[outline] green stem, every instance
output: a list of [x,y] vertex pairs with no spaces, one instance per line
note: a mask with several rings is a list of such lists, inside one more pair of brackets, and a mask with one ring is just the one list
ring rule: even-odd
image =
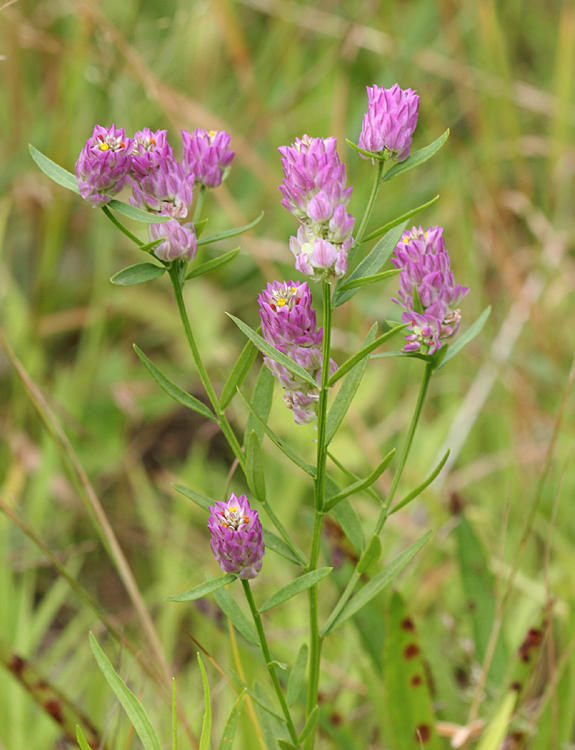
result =
[[[380,533],[387,519],[392,501],[400,481],[411,447],[433,370],[433,365],[427,362],[414,412],[411,421],[399,458],[399,463],[393,479],[392,484],[380,512],[374,534]],[[341,612],[353,593],[360,579],[360,575],[356,566],[347,584],[345,589],[325,624],[323,630],[327,630]]]
[[241,581],[248,604],[250,608],[257,631],[263,656],[286,721],[289,733],[292,741],[294,745],[299,746],[297,735],[283,691],[277,675],[275,669],[265,634],[261,617],[255,603],[248,580]]
[[[323,344],[321,384],[318,407],[318,426],[316,472],[314,487],[314,523],[310,559],[308,571],[317,569],[319,555],[325,491],[327,448],[326,434],[327,416],[327,405],[331,336],[331,324],[332,312],[331,289],[329,282],[323,281]],[[322,641],[319,633],[318,614],[318,593],[316,584],[309,589],[310,635],[310,663],[307,699],[307,717],[313,711],[317,703]],[[305,745],[306,750],[312,750],[314,745],[315,731],[306,738]]]
[[355,237],[354,248],[357,248],[362,242],[373,207],[380,187],[385,163],[384,161],[378,161],[376,173],[372,186],[371,192],[363,215],[361,220],[360,225]]
[[102,210],[106,217],[124,234],[135,243],[138,247],[142,247],[145,243],[141,241],[138,237],[131,232],[119,221],[108,207],[104,205],[102,206]]
[[200,220],[201,213],[203,206],[206,190],[205,185],[202,185],[199,191],[193,216],[192,223],[195,224]]

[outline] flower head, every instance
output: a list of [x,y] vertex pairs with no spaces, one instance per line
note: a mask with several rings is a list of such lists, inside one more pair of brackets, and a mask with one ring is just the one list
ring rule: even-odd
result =
[[210,508],[208,526],[211,533],[211,548],[216,559],[224,572],[238,575],[241,579],[250,579],[255,577],[260,571],[265,550],[262,526],[257,511],[251,508],[245,495],[236,496],[233,492],[227,502],[215,502]]
[[151,131],[148,127],[135,133],[133,140],[131,155],[131,173],[136,180],[144,177],[160,167],[163,162],[168,158],[173,159],[174,155],[172,149],[167,141],[167,131],[163,130]]
[[386,154],[399,161],[403,161],[408,157],[411,146],[413,133],[417,124],[419,103],[419,97],[413,89],[402,90],[397,83],[389,89],[377,86],[367,87],[368,99],[368,110],[364,117],[359,143],[360,148],[377,153]]
[[145,174],[130,178],[133,191],[131,203],[148,211],[175,218],[185,218],[192,202],[194,177],[186,171],[182,164],[168,154],[156,167]]
[[105,205],[110,199],[123,188],[126,182],[131,162],[132,139],[126,138],[124,130],[113,125],[108,129],[96,124],[91,136],[84,145],[75,166],[75,172],[81,196],[95,206]]
[[393,265],[401,270],[400,277],[400,285],[397,297],[393,300],[405,309],[401,319],[410,325],[405,351],[418,351],[421,345],[427,346],[431,355],[440,348],[443,340],[456,334],[462,316],[456,306],[469,290],[456,282],[450,266],[450,258],[444,243],[442,227],[433,226],[425,230],[420,226],[404,232],[392,258]]
[[231,137],[226,131],[208,131],[204,129],[195,129],[192,135],[187,130],[182,130],[183,158],[185,166],[189,172],[193,173],[197,182],[207,187],[218,187],[221,183],[225,172],[236,154],[229,149]]
[[328,276],[339,278],[346,273],[348,266],[348,251],[352,243],[351,238],[336,244],[316,235],[313,229],[306,225],[301,225],[298,229],[296,236],[292,236],[289,243],[290,249],[296,260],[296,269],[301,273],[311,276],[315,280],[319,280]]
[[194,225],[190,223],[181,225],[176,219],[171,219],[160,224],[149,224],[149,235],[151,241],[163,238],[165,239],[154,248],[154,254],[163,261],[172,261],[179,258],[191,261],[195,256],[197,249],[197,242]]

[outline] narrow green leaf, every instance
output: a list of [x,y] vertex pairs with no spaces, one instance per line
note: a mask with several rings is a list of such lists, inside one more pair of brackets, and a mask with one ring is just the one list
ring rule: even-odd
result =
[[113,284],[121,286],[128,286],[140,284],[158,278],[166,272],[166,267],[150,263],[140,263],[125,268],[113,275],[110,280]]
[[336,505],[333,510],[333,514],[356,551],[361,554],[365,546],[365,537],[358,516],[348,500],[344,499]]
[[352,494],[359,492],[370,487],[385,470],[393,459],[396,451],[394,448],[387,454],[375,470],[370,473],[365,479],[359,480],[333,496],[329,497],[324,506],[324,511],[328,512],[332,509],[345,498]]
[[294,706],[298,701],[302,693],[304,687],[308,656],[308,648],[307,644],[303,644],[299,650],[292,670],[288,679],[286,698],[287,702],[290,707]]
[[474,339],[482,330],[491,312],[491,306],[488,306],[481,314],[477,320],[460,337],[456,339],[454,343],[448,346],[446,353],[441,362],[437,367],[438,371],[442,367],[458,353],[462,349]]
[[380,239],[369,253],[356,267],[344,281],[336,289],[334,300],[334,304],[336,307],[344,303],[357,293],[357,289],[353,289],[341,290],[341,286],[360,278],[371,276],[379,272],[382,267],[391,256],[397,245],[406,226],[407,222],[405,221],[390,230]]
[[357,572],[361,574],[365,573],[380,557],[382,548],[380,539],[378,535],[374,534],[371,538],[364,551],[357,565]]
[[245,688],[238,696],[234,704],[226,722],[223,733],[218,746],[218,750],[231,750],[232,748],[236,732],[241,711],[242,702],[246,693]]
[[381,153],[373,152],[364,149],[360,147],[351,140],[346,138],[345,141],[348,146],[358,153],[377,161],[388,161],[389,156]]
[[190,409],[211,420],[217,421],[216,417],[209,407],[168,379],[134,343],[133,347],[136,353],[152,377],[165,392],[173,399],[185,407]]
[[208,497],[190,488],[177,484],[173,484],[174,488],[180,493],[197,504],[200,507],[205,510],[209,511],[211,505],[213,505],[215,501]]
[[282,750],[300,750],[300,749],[289,741],[279,738],[277,741],[279,745]]
[[447,140],[451,131],[448,128],[445,132],[429,145],[412,153],[407,159],[402,162],[396,164],[389,169],[383,177],[382,182],[387,181],[422,164],[434,156],[440,150]]
[[227,314],[238,327],[256,346],[261,352],[284,366],[291,372],[316,388],[317,384],[308,372],[289,358],[289,357],[272,346],[249,326],[245,323],[228,312]]
[[392,583],[399,574],[414,557],[425,544],[431,536],[431,530],[420,539],[411,545],[399,555],[383,570],[353,596],[344,607],[337,618],[335,618],[328,629],[319,633],[325,637],[357,612],[381,591]]
[[389,515],[393,514],[404,507],[421,494],[421,492],[429,486],[439,474],[448,459],[450,452],[448,449],[437,466],[425,480],[420,485],[407,495],[389,511]]
[[210,689],[206,671],[200,653],[197,651],[197,658],[200,669],[202,681],[204,702],[204,711],[199,746],[199,750],[210,750],[211,742],[212,716],[210,693]]
[[164,223],[170,219],[170,217],[147,211],[115,199],[113,199],[106,204],[108,208],[112,209],[122,215],[135,221],[147,224],[155,224]]
[[90,632],[89,636],[91,649],[98,665],[103,674],[122,706],[140,739],[145,750],[161,750],[161,746],[155,731],[141,703],[115,671],[111,663],[99,645],[94,635]]
[[241,397],[254,419],[254,423],[259,424],[262,430],[270,439],[284,454],[291,461],[311,477],[315,477],[315,467],[305,462],[282,440],[275,433],[268,425],[264,423],[253,407],[241,391],[238,391]]
[[385,734],[385,745],[410,750],[418,750],[423,747],[427,750],[439,750],[444,747],[435,729],[436,719],[428,682],[426,660],[422,655],[422,645],[419,640],[415,624],[400,595],[395,591],[387,602],[383,625],[386,636],[384,642],[382,671],[384,692],[380,699],[387,707],[385,728],[389,730],[390,737]]
[[439,199],[439,194],[427,202],[409,211],[368,234],[363,240],[362,245],[381,236],[394,227],[410,218],[421,211],[429,207]]
[[497,750],[500,748],[505,736],[514,711],[517,695],[513,692],[509,692],[505,696],[494,717],[485,730],[479,743],[476,750]]
[[[340,426],[349,408],[358,389],[366,369],[368,360],[367,358],[360,361],[350,372],[339,390],[329,411],[327,416],[326,433],[326,444],[329,445]],[[372,342],[375,338],[378,326],[375,322],[370,329],[364,343],[366,345]]]
[[330,567],[324,567],[312,571],[303,575],[281,588],[270,597],[264,603],[258,610],[262,613],[269,610],[281,604],[313,586],[330,574],[334,568]]
[[304,726],[298,738],[298,740],[300,743],[304,741],[306,737],[314,731],[318,721],[319,717],[319,707],[320,706],[316,705],[307,718]]
[[166,601],[185,602],[196,600],[214,592],[214,591],[231,583],[236,579],[236,576],[232,574],[228,574],[217,578],[212,578],[179,595],[168,597]]
[[221,588],[214,592],[214,597],[221,610],[232,623],[238,631],[246,640],[254,645],[259,646],[259,642],[257,634],[254,628],[247,619],[236,602],[225,588]]
[[208,223],[208,218],[205,218],[196,223],[195,221],[194,225],[197,239],[199,239],[202,234]]
[[249,339],[245,345],[240,355],[236,361],[223,387],[220,399],[220,404],[222,409],[226,409],[229,404],[235,395],[237,390],[242,384],[256,359],[258,350]]
[[248,438],[247,451],[247,477],[249,486],[256,496],[261,502],[265,502],[266,498],[266,489],[261,444],[255,431],[253,429]]
[[240,248],[235,249],[230,251],[217,257],[204,262],[192,268],[186,276],[186,281],[210,272],[232,261],[240,252]]
[[251,402],[240,392],[242,399],[250,411],[244,433],[244,445],[246,445],[252,431],[255,431],[261,441],[263,438],[273,401],[273,393],[275,384],[275,380],[269,368],[262,362],[252,396]]
[[397,275],[401,272],[401,269],[395,269],[395,268],[369,276],[358,278],[344,283],[341,288],[341,292],[351,289],[358,289],[364,286],[378,282]]
[[80,726],[78,724],[76,727],[76,737],[80,750],[92,750]]
[[328,383],[330,387],[354,367],[359,362],[368,356],[373,351],[398,333],[406,328],[408,324],[401,324],[396,327],[386,332],[364,347],[358,352],[343,363],[334,373],[331,377]]
[[59,185],[76,193],[79,194],[78,184],[75,175],[69,172],[38,150],[33,145],[29,144],[28,149],[32,158],[44,174]]
[[[494,577],[491,572],[488,557],[482,544],[471,524],[464,515],[461,515],[455,531],[460,572],[468,611],[471,618],[474,642],[479,663],[484,661],[496,615],[496,593]],[[501,685],[507,670],[507,655],[503,640],[499,638],[494,652],[488,677],[494,685]]]
[[263,210],[258,217],[251,222],[243,226],[212,235],[198,240],[198,246],[211,244],[215,242],[233,237],[248,231],[256,226],[262,219],[264,215]]
[[283,728],[285,725],[285,718],[275,710],[267,695],[260,685],[256,682],[253,690],[247,689],[248,693],[254,700],[265,712],[279,721]]
[[178,726],[177,703],[176,678],[172,676],[172,705],[171,718],[172,740],[172,746],[171,750],[177,750],[178,742]]

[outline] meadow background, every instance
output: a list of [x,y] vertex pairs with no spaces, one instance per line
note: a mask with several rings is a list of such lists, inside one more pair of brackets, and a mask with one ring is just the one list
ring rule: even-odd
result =
[[[417,222],[443,225],[457,279],[472,289],[462,306],[463,330],[490,304],[493,312],[482,334],[434,378],[403,485],[405,492],[423,480],[446,447],[453,448],[448,467],[414,504],[389,522],[382,542],[387,560],[431,526],[435,535],[396,586],[418,628],[444,749],[456,725],[475,717],[490,721],[519,673],[523,688],[504,748],[563,749],[573,747],[575,712],[574,402],[568,382],[573,379],[575,102],[575,7],[571,2],[396,1],[184,0],[22,0],[0,4],[0,326],[4,352],[0,354],[0,655],[0,749],[19,750],[72,747],[65,732],[80,716],[51,689],[59,690],[91,721],[108,749],[139,746],[88,648],[90,629],[147,707],[166,744],[171,726],[167,674],[175,674],[188,729],[181,725],[181,747],[194,747],[203,709],[193,636],[229,676],[234,670],[249,680],[261,671],[241,637],[230,641],[227,624],[210,598],[197,607],[164,601],[218,571],[210,553],[205,514],[172,488],[178,481],[216,498],[223,494],[232,458],[216,428],[171,402],[149,377],[131,348],[135,341],[176,381],[200,397],[202,391],[184,343],[167,279],[125,290],[109,284],[112,273],[139,260],[136,250],[97,212],[41,174],[28,155],[29,142],[70,170],[94,124],[167,129],[177,149],[180,128],[227,129],[237,154],[229,180],[207,198],[210,231],[241,224],[266,211],[256,230],[242,237],[238,260],[185,289],[190,315],[207,363],[220,387],[245,341],[223,311],[257,324],[256,294],[268,280],[295,275],[286,242],[297,224],[279,204],[280,163],[276,148],[302,134],[337,136],[354,191],[350,210],[359,213],[369,194],[372,172],[343,142],[359,137],[368,83],[416,88],[422,100],[414,147],[422,147],[451,127],[449,143],[433,160],[382,189],[372,223],[375,227],[440,193],[440,199]],[[390,596],[382,596],[359,627],[349,624],[325,650],[321,748],[417,749],[420,744],[399,742],[387,710],[404,703],[383,676],[396,657],[385,648]],[[361,476],[377,463],[405,429],[418,389],[419,361],[373,360],[333,452]],[[335,314],[334,346],[339,361],[356,349],[373,321],[393,316],[394,280],[362,291]],[[310,488],[270,443],[264,443],[269,495],[279,516],[306,540],[310,525]],[[94,491],[134,572],[164,653],[158,654],[109,554],[109,537],[87,507]],[[304,598],[269,616],[270,638],[279,657],[291,662],[307,630]],[[305,456],[314,453],[313,429],[295,427],[276,390],[270,423]],[[225,677],[207,660],[213,696],[216,743],[235,696]],[[248,701],[235,747],[259,748],[266,720]],[[324,537],[323,556],[345,569],[354,553],[333,526]],[[259,596],[285,580],[284,562],[268,554],[256,590]],[[531,627],[544,632],[543,646],[522,666],[520,648]],[[483,676],[481,666],[493,624],[502,629],[490,673]],[[121,631],[139,658],[107,636],[103,618]],[[361,495],[353,503],[366,523],[374,513],[371,498]],[[234,425],[243,426],[247,413],[238,398],[229,412]],[[10,513],[25,523],[27,537]]]

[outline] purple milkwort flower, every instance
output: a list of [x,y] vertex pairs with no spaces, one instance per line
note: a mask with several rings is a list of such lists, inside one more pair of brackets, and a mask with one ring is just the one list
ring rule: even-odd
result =
[[131,162],[132,139],[126,138],[124,129],[116,128],[114,124],[108,129],[95,124],[92,135],[87,141],[82,149],[75,166],[75,172],[81,196],[95,206],[101,206],[109,202],[113,196],[123,188],[127,180]]
[[[294,362],[304,368],[319,385],[321,379],[323,330],[316,330],[316,315],[311,306],[311,293],[307,283],[277,281],[268,284],[258,298],[263,337],[273,346],[289,356]],[[292,410],[295,422],[301,424],[315,420],[319,392],[318,388],[303,380],[289,371],[285,366],[266,356],[264,362],[281,384],[285,403]],[[334,372],[338,365],[330,359],[330,373]]]
[[401,270],[400,277],[400,286],[397,297],[393,301],[403,307],[402,321],[410,324],[405,351],[418,351],[421,345],[428,346],[428,353],[432,354],[440,348],[443,340],[455,335],[459,327],[461,315],[456,306],[470,289],[456,283],[450,267],[450,259],[444,243],[442,227],[434,226],[425,230],[420,226],[404,232],[392,258],[393,265]]
[[216,559],[225,573],[235,574],[244,579],[254,578],[260,571],[265,550],[262,526],[257,511],[251,508],[245,495],[237,496],[232,492],[229,500],[225,502],[215,502],[210,508],[208,526],[211,533],[211,548]]
[[364,117],[361,134],[359,140],[359,147],[365,150],[390,156],[399,161],[403,161],[408,157],[411,146],[413,133],[417,124],[419,103],[419,97],[413,89],[402,90],[397,83],[389,89],[377,86],[367,87],[368,99],[368,110]]
[[148,127],[136,132],[133,138],[133,142],[131,154],[131,174],[136,180],[144,178],[145,176],[159,168],[166,159],[173,159],[174,155],[172,149],[167,141],[167,131],[163,130],[151,131]]
[[221,184],[226,170],[230,165],[236,153],[229,149],[231,137],[226,131],[208,131],[204,129],[195,129],[192,135],[187,130],[182,130],[183,159],[186,167],[195,177],[195,181],[207,187],[216,187]]
[[346,187],[346,167],[340,160],[336,148],[336,141],[335,137],[321,138],[314,138],[304,134],[301,139],[297,138],[293,145],[279,147],[284,175],[284,181],[279,187],[283,197],[282,204],[301,221],[316,223],[323,223],[330,220],[339,205],[347,206],[353,187]]
[[169,155],[161,161],[157,167],[141,177],[131,178],[133,193],[131,203],[148,211],[175,218],[185,218],[193,199],[193,187],[194,179],[193,174],[189,174],[181,163]]
[[154,248],[154,255],[164,261],[169,262],[179,258],[191,261],[195,256],[197,249],[197,240],[194,226],[190,223],[182,225],[176,219],[170,219],[162,224],[149,224],[149,236],[151,241],[162,238],[166,238]]
[[348,252],[352,242],[351,238],[340,243],[336,244],[317,236],[312,228],[306,225],[301,225],[296,235],[291,237],[289,245],[292,253],[296,259],[296,269],[301,273],[312,276],[316,281],[324,278],[326,271],[332,273],[337,279],[346,273],[348,266]]

